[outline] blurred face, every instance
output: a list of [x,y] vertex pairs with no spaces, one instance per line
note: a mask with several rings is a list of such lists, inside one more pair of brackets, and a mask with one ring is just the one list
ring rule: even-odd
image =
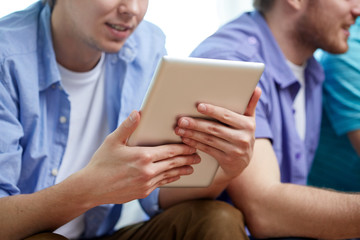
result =
[[348,50],[347,40],[349,36],[349,27],[355,22],[355,18],[360,15],[359,8],[359,0],[309,0],[305,10],[297,23],[297,37],[301,43],[307,44],[311,48],[315,50],[319,48],[332,53],[342,53]]
[[126,40],[131,34],[142,20],[146,12],[148,5],[148,0],[58,0],[55,6],[61,13],[61,28],[66,34],[69,41],[76,44],[80,47],[85,46],[99,51],[112,52],[118,52]]

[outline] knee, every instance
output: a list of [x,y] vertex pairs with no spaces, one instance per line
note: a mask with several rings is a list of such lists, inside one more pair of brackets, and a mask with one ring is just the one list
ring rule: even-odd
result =
[[182,209],[182,214],[188,214],[192,218],[197,220],[202,219],[202,224],[215,224],[221,228],[221,225],[225,226],[234,225],[244,225],[244,219],[242,213],[237,209],[231,205],[225,202],[213,200],[193,200],[195,201],[190,201],[182,204],[182,206],[178,206]]
[[[212,200],[193,200],[195,201],[190,201],[179,204],[167,210],[153,219],[152,222],[157,221],[159,225],[163,226],[167,224],[171,236],[176,235],[181,235],[181,237],[176,239],[206,239],[210,240],[215,239],[221,239],[225,240],[230,239],[248,239],[244,226],[243,216],[239,210],[224,202]],[[160,221],[165,224],[159,224]],[[170,238],[161,238],[165,240]]]
[[68,239],[60,235],[52,233],[40,233],[24,239],[25,240],[68,240]]
[[211,201],[205,201],[200,205],[202,205],[200,214],[204,214],[207,218],[206,218],[209,223],[209,224],[216,223],[219,227],[222,226],[228,227],[231,225],[244,225],[244,219],[242,213],[237,209],[231,205],[225,202],[219,201],[214,201],[209,200]]

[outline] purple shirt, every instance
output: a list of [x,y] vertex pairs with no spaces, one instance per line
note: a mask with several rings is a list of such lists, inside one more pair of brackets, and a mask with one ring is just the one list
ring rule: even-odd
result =
[[256,110],[256,138],[266,138],[270,139],[278,161],[281,173],[281,181],[304,185],[311,165],[318,142],[321,118],[321,87],[324,77],[322,69],[313,57],[309,59],[305,70],[306,122],[306,130],[305,141],[301,140],[296,130],[293,105],[294,99],[299,89],[300,84],[288,66],[285,57],[281,51],[265,20],[259,12],[253,11],[242,15],[238,18],[226,24],[215,33],[200,44],[191,55],[195,57],[235,60],[259,62],[265,63],[265,69],[258,86],[262,89],[262,94]]

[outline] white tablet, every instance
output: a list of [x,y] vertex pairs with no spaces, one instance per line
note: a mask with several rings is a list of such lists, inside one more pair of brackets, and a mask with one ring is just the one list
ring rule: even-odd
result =
[[[264,69],[264,64],[260,63],[196,58],[177,58],[167,56],[163,57],[158,66],[141,108],[141,119],[139,125],[128,141],[128,146],[153,146],[172,143],[181,143],[180,137],[175,134],[174,129],[179,116],[206,117],[196,111],[196,104],[201,102],[208,103],[227,108],[241,114],[245,111],[254,90]],[[203,152],[197,151],[201,158],[201,163],[193,165],[194,171],[191,175],[183,176],[178,180],[169,184],[163,186],[165,187],[206,187],[210,185],[218,168],[218,163],[213,157]]]

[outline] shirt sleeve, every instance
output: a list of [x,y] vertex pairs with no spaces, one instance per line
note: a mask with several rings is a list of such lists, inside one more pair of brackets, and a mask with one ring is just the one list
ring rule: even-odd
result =
[[140,204],[144,211],[151,217],[162,212],[162,209],[160,209],[158,200],[159,194],[159,189],[157,188],[147,197],[143,199],[139,199]]
[[358,54],[360,51],[360,45],[358,40],[351,40],[349,43],[349,51],[345,54],[339,55],[323,54],[320,61],[324,67],[326,79],[324,83],[324,107],[331,124],[338,136],[354,130],[360,129],[360,55]]
[[256,113],[255,117],[256,123],[255,137],[258,138],[267,138],[271,140],[273,136],[268,118],[269,106],[269,98],[267,88],[265,83],[268,82],[265,77],[266,73],[265,72],[259,82],[258,86],[262,89],[262,93],[260,97],[259,101],[256,107]]
[[0,71],[0,197],[18,194],[20,191],[16,185],[19,178],[21,167],[21,161],[22,149],[19,143],[20,140],[23,135],[23,131],[20,123],[17,117],[18,112],[16,102],[11,96],[11,91],[5,81],[3,72]]

